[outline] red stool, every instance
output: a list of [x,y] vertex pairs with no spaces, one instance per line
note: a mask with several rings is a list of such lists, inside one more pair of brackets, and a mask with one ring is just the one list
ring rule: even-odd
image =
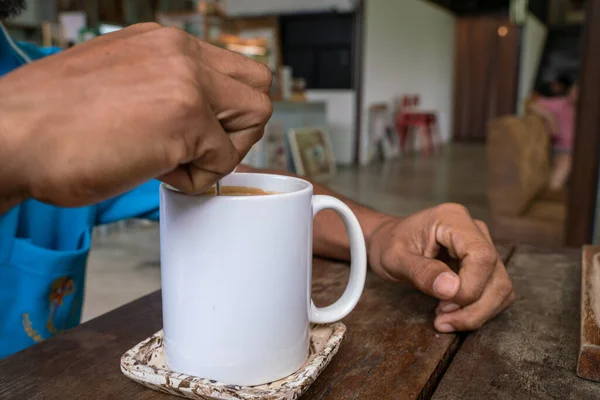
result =
[[400,151],[404,152],[406,148],[406,141],[410,130],[417,129],[424,139],[425,144],[420,150],[429,155],[433,153],[434,149],[434,135],[439,136],[437,125],[437,118],[435,113],[427,111],[419,111],[418,108],[420,101],[418,94],[413,96],[403,96],[400,102],[400,107],[398,107],[395,116],[395,120],[396,130],[399,135],[400,141]]

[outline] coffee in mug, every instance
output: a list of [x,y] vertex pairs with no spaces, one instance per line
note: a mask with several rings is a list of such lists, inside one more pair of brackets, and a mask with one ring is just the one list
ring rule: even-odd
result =
[[[221,186],[221,196],[254,196],[267,195],[276,194],[273,192],[269,192],[262,189],[258,188],[243,186]],[[202,195],[216,195],[216,189],[217,188],[213,187],[202,193]]]

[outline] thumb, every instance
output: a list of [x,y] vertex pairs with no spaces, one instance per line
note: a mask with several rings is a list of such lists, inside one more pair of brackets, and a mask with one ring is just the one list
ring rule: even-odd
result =
[[450,269],[448,265],[438,260],[416,255],[411,255],[404,259],[403,264],[407,266],[407,277],[418,289],[427,294],[441,300],[450,300],[457,294],[460,288],[460,279],[458,275]]

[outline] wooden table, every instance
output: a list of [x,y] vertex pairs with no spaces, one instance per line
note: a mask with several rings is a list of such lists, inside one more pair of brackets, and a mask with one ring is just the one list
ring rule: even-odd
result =
[[[410,288],[386,283],[369,273],[365,293],[355,311],[344,321],[348,327],[348,335],[339,352],[303,399],[539,399],[600,399],[600,385],[578,378],[575,373],[579,327],[579,274],[581,251],[546,252],[527,247],[512,248],[502,246],[500,253],[507,262],[516,287],[518,299],[511,309],[471,335],[437,334],[432,327],[435,301]],[[170,397],[138,385],[121,374],[118,361],[124,352],[161,328],[161,312],[160,293],[156,292],[46,341],[0,361],[0,399],[165,399]],[[335,299],[344,288],[348,274],[346,265],[315,259],[313,290],[316,303],[321,305]]]
[[544,251],[531,247],[518,247],[510,259],[508,267],[518,297],[511,308],[476,332],[468,335],[452,362],[433,396],[434,400],[477,399],[511,400],[518,399],[578,399],[585,400],[600,399],[600,384],[579,378],[576,374],[580,325],[581,250]]

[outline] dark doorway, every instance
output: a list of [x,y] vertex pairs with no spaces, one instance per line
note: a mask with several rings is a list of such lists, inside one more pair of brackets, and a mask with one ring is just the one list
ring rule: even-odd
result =
[[507,16],[478,16],[458,18],[456,29],[456,48],[453,139],[463,141],[482,141],[486,138],[487,122],[491,119],[516,112],[517,101],[520,30],[518,26],[511,24]]

